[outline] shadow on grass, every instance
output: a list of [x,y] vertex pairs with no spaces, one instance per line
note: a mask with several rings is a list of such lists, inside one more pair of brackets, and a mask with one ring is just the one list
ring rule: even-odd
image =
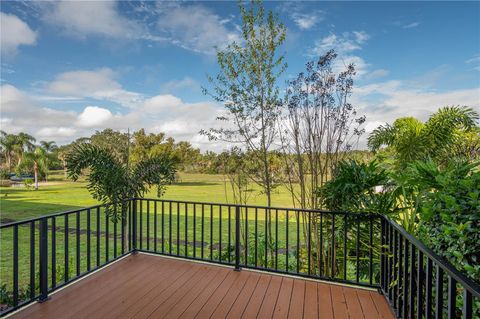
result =
[[0,224],[11,223],[9,222],[20,221],[28,219],[52,214],[75,209],[80,209],[89,205],[81,206],[44,203],[20,200],[12,196],[11,199],[2,196],[1,201],[1,205]]

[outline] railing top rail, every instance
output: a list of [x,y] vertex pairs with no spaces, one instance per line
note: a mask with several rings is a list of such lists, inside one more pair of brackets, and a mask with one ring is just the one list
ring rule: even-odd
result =
[[221,206],[225,206],[245,208],[252,208],[272,210],[281,210],[295,212],[310,212],[318,214],[330,214],[347,215],[364,217],[368,218],[375,217],[380,218],[382,215],[375,213],[356,212],[334,211],[330,210],[310,209],[299,208],[279,207],[274,206],[254,205],[247,205],[226,203],[210,202],[189,201],[168,199],[156,198],[134,198],[140,200],[144,200],[162,202],[168,202],[177,203],[206,205]]
[[447,275],[453,278],[476,297],[480,299],[480,285],[469,278],[456,269],[447,261],[425,245],[412,235],[409,233],[397,223],[386,216],[382,216],[389,224],[393,226],[396,230],[425,255],[437,264],[441,268],[447,273]]
[[[0,224],[0,229],[2,229],[15,226],[16,225],[21,225],[45,219],[62,216],[82,211],[90,210],[108,206],[114,204],[98,204],[96,205],[79,208],[69,210],[55,213],[53,213],[23,220]],[[125,201],[129,201],[133,199],[134,198],[130,199],[125,200]]]

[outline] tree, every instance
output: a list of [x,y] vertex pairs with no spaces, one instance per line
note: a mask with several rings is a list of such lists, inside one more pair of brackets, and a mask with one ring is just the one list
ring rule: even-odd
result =
[[[104,149],[92,144],[80,144],[74,146],[72,150],[67,156],[66,160],[68,168],[68,173],[70,178],[75,181],[78,179],[84,169],[89,168],[90,170],[87,180],[87,188],[94,199],[98,200],[107,205],[107,212],[115,214],[119,204],[123,213],[127,207],[124,203],[125,200],[136,197],[142,197],[148,191],[149,187],[157,186],[157,196],[161,196],[167,184],[171,183],[174,179],[176,170],[175,163],[169,156],[163,156],[159,155],[141,161],[136,164],[132,165],[123,162],[108,149]],[[120,216],[114,216],[116,219]]]
[[0,145],[5,157],[6,163],[8,169],[11,169],[12,165],[12,158],[15,154],[15,150],[17,146],[17,141],[16,136],[2,131],[2,134],[0,138]]
[[34,174],[34,178],[35,190],[38,190],[38,177],[40,172],[45,172],[47,169],[47,154],[45,150],[39,147],[38,147],[32,152],[27,152],[23,154],[23,159],[17,169],[28,168],[33,169]]
[[383,146],[387,147],[385,151],[392,158],[397,169],[402,169],[406,167],[415,160],[423,160],[432,158],[440,162],[447,160],[452,156],[451,150],[455,148],[458,154],[464,153],[469,154],[468,150],[474,142],[474,136],[471,144],[465,144],[466,151],[457,148],[465,142],[466,136],[473,133],[476,138],[478,144],[478,124],[479,114],[471,108],[464,106],[447,106],[440,109],[435,113],[424,123],[412,117],[399,118],[392,125],[388,124],[380,126],[371,133],[368,139],[368,146],[373,151],[377,151]]
[[302,208],[318,208],[321,203],[318,199],[318,190],[331,176],[339,161],[345,158],[358,141],[359,136],[365,131],[361,127],[365,120],[365,116],[358,116],[355,108],[349,101],[353,85],[353,77],[355,73],[355,67],[352,63],[337,75],[332,70],[332,64],[337,57],[335,50],[330,50],[315,62],[311,61],[306,64],[306,73],[301,72],[294,80],[289,81],[285,100],[286,116],[282,121],[281,138],[288,181],[287,185],[291,193],[293,204]]
[[246,8],[241,1],[239,5],[242,18],[241,33],[243,41],[230,43],[225,49],[217,49],[217,59],[220,70],[219,74],[214,78],[209,76],[208,81],[214,87],[210,90],[204,88],[204,93],[213,97],[216,101],[225,104],[226,115],[217,118],[222,124],[223,128],[214,128],[201,132],[213,140],[220,140],[238,145],[252,154],[257,162],[261,163],[261,173],[250,177],[261,187],[267,198],[267,205],[271,206],[271,194],[275,186],[272,182],[271,175],[271,169],[268,159],[268,153],[278,135],[277,122],[281,109],[279,101],[279,90],[276,81],[286,68],[283,55],[279,55],[278,51],[285,39],[286,29],[277,16],[270,12],[266,15],[263,5],[260,1],[252,1],[250,7]]
[[23,157],[23,153],[26,152],[33,152],[35,149],[35,144],[36,139],[32,136],[26,133],[20,132],[16,137],[16,145],[15,149],[18,158],[17,167],[20,167]]
[[55,141],[40,141],[41,148],[42,147],[45,151],[47,156],[46,157],[46,166],[45,177],[45,181],[47,181],[48,175],[48,171],[50,168],[50,162],[49,157],[53,151],[57,150],[58,148]]
[[129,154],[128,153],[128,141],[129,137],[128,134],[117,131],[108,128],[101,131],[97,131],[89,138],[89,142],[93,145],[97,146],[103,149],[108,150],[117,158],[123,163],[127,163]]

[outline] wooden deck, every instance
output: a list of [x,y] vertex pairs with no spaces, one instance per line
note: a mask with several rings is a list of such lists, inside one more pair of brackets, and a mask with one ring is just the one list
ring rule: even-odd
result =
[[377,292],[276,275],[245,270],[238,272],[226,267],[142,254],[136,254],[125,258],[52,295],[47,302],[35,304],[14,314],[12,318],[323,318],[394,318],[384,297]]

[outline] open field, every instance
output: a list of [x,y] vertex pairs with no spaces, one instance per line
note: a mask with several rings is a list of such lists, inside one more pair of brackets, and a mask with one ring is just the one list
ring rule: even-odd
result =
[[[42,186],[36,191],[18,187],[14,188],[0,187],[0,216],[2,223],[9,221],[16,221],[44,215],[98,204],[91,196],[85,187],[86,183],[82,181],[76,182],[66,181],[59,184],[62,179],[62,172],[56,171],[48,178],[55,185],[49,186]],[[222,175],[192,174],[181,173],[179,182],[168,186],[163,198],[167,199],[203,202],[228,203],[233,203],[233,198],[230,186]],[[285,188],[280,188],[275,191],[273,198],[273,206],[292,207],[291,197]],[[261,195],[258,187],[252,184],[252,193],[249,204],[266,205],[265,196]],[[145,198],[156,198],[155,190],[152,190]]]

